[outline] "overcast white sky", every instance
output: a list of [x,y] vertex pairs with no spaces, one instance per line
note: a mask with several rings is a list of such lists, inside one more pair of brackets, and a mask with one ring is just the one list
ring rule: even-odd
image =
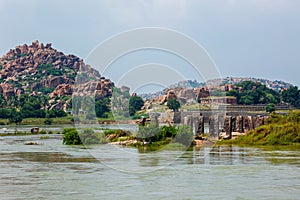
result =
[[165,27],[181,32],[193,38],[206,49],[217,65],[222,76],[259,77],[263,78],[284,80],[300,86],[300,38],[300,0],[154,0],[150,1],[142,0],[82,0],[78,1],[74,0],[0,0],[0,17],[1,21],[0,44],[0,54],[2,55],[17,45],[31,42],[36,39],[43,43],[51,42],[54,47],[66,53],[71,53],[83,58],[86,58],[92,49],[107,38],[120,32],[135,28],[148,27]]

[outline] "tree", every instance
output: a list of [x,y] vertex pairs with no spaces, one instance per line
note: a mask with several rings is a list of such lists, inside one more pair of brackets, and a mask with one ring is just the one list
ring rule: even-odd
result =
[[266,112],[271,113],[275,111],[275,104],[271,103],[267,105],[266,108]]
[[15,123],[16,125],[21,123],[23,119],[23,117],[21,113],[19,112],[15,112],[14,114],[13,112],[9,118],[9,122],[11,123]]
[[96,100],[95,104],[95,108],[96,116],[102,118],[107,118],[108,116],[109,111],[110,113],[110,98],[106,97],[98,100]]
[[144,102],[142,98],[138,96],[131,96],[129,99],[129,112],[130,116],[133,116],[136,112],[142,110],[140,109],[144,106]]
[[65,128],[62,133],[63,135],[63,144],[68,145],[81,145],[82,143],[82,142],[76,129],[74,128]]
[[294,106],[298,108],[300,108],[300,91],[299,91],[297,86],[293,86],[295,87],[290,87],[290,88],[282,92],[282,100],[287,103],[289,103]]
[[239,104],[243,104],[247,105],[254,104],[264,104],[273,103],[275,104],[280,102],[280,97],[279,93],[273,90],[268,88],[264,85],[250,81],[245,81],[235,85],[236,86],[241,88],[241,91],[233,90],[230,91],[226,93],[226,96],[233,96],[237,98],[238,105]]
[[168,108],[173,110],[175,112],[176,110],[177,112],[180,107],[180,104],[178,100],[174,98],[173,99],[169,99],[167,102],[167,104]]

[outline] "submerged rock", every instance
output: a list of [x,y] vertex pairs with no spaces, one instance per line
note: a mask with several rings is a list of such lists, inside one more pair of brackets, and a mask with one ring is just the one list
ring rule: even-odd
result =
[[25,142],[25,145],[37,145],[39,144],[35,141],[29,141]]

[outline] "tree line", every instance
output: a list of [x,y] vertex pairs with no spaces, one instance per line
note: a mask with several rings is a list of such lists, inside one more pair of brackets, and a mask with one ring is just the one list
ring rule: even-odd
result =
[[5,119],[9,119],[10,122],[15,123],[19,123],[25,118],[48,118],[63,117],[67,115],[63,110],[53,109],[49,110],[45,109],[49,106],[49,97],[45,95],[31,96],[27,94],[23,94],[19,96],[20,97],[14,95],[10,96],[6,99],[4,98],[3,94],[0,94],[0,118]]
[[237,98],[237,103],[240,104],[244,105],[261,104],[269,104],[288,103],[292,105],[297,108],[300,108],[300,91],[297,86],[294,86],[280,92],[267,88],[264,84],[257,83],[250,81],[245,81],[235,85],[236,87],[240,88],[240,90],[236,89],[231,90],[226,93],[226,96],[233,96]]

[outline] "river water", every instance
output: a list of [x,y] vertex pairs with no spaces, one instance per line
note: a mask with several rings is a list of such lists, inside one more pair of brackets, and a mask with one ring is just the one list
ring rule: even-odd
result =
[[[30,136],[10,136],[0,137],[0,200],[13,199],[123,199],[231,199],[300,199],[300,148],[293,148],[274,147],[272,148],[224,147],[211,146],[184,151],[163,149],[152,152],[130,148],[108,145],[96,145],[88,148],[62,145],[61,135],[49,135],[49,139],[40,139],[41,135],[34,135]],[[39,145],[23,145],[27,141],[36,141]]]

